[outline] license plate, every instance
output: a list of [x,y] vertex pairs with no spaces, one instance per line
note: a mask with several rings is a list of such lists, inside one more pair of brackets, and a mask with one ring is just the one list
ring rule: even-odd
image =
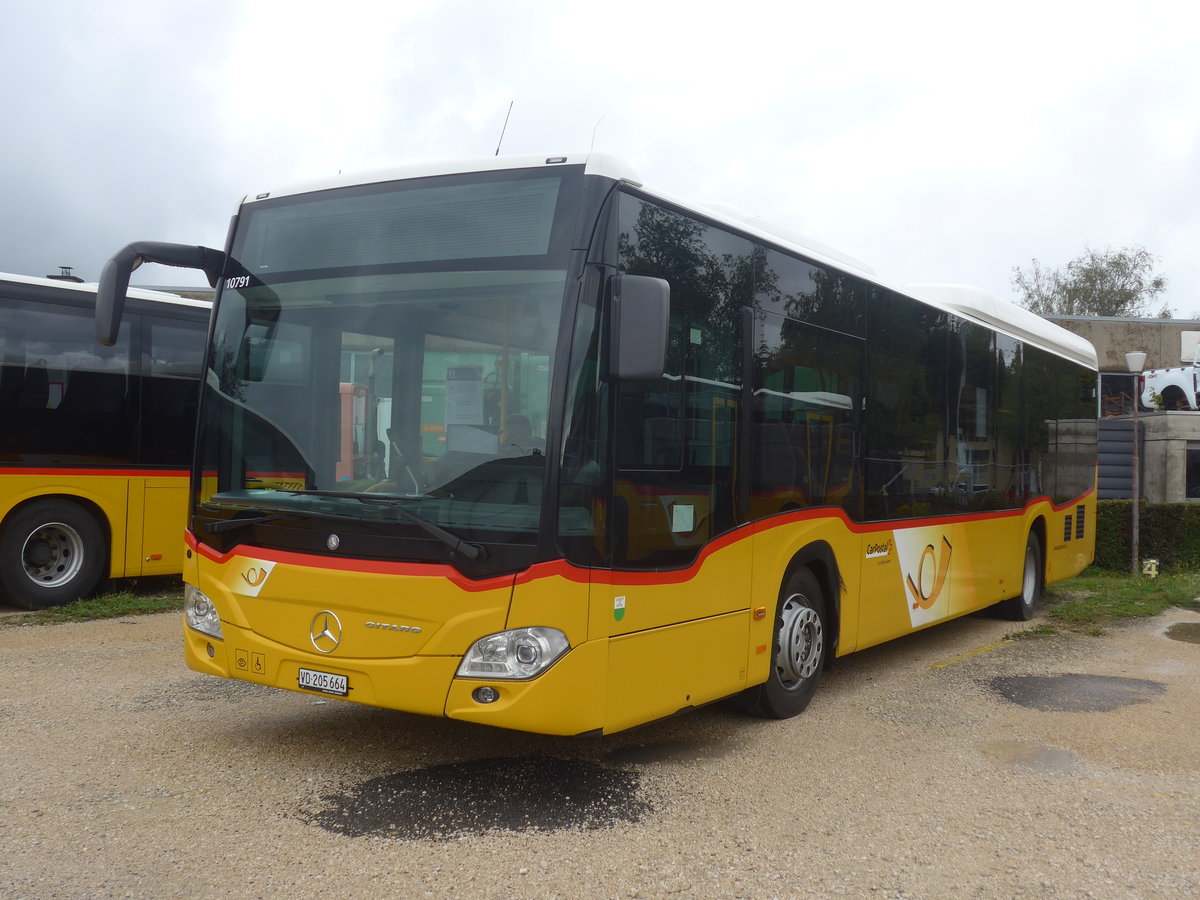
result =
[[348,680],[347,676],[300,668],[298,674],[298,681],[299,687],[306,690],[316,691],[345,697],[348,693]]

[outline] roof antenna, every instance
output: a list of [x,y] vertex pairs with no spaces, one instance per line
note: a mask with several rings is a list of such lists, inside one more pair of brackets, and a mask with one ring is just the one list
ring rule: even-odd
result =
[[605,117],[602,115],[596,124],[594,128],[590,147],[589,148],[589,154],[594,150],[594,146],[596,134],[599,128]]
[[510,103],[497,147],[494,155],[498,157],[503,139],[511,113],[514,101],[510,101]]

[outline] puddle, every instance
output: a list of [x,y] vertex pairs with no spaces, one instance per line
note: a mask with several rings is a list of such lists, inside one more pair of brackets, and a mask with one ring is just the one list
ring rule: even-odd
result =
[[1138,703],[1147,702],[1164,693],[1166,689],[1163,683],[1147,680],[1120,677],[1076,674],[1062,674],[1051,676],[1011,676],[994,678],[989,683],[990,687],[1010,701],[1027,708],[1044,711],[1083,712],[1107,712]]
[[1200,644],[1200,623],[1175,623],[1168,628],[1165,633],[1166,637],[1178,641],[1197,644]]
[[732,751],[728,745],[708,745],[678,741],[665,741],[652,744],[632,746],[617,749],[607,754],[607,759],[613,763],[637,765],[661,762],[687,762],[705,759],[720,759]]
[[573,829],[595,830],[638,821],[651,810],[651,805],[640,796],[641,775],[585,761],[542,757],[516,757],[477,760],[397,773],[366,781],[322,798],[323,809],[302,818],[329,831],[354,837],[370,836],[444,841],[493,832],[555,831]]
[[981,748],[985,756],[997,762],[1016,765],[1045,773],[1068,774],[1078,769],[1078,760],[1074,753],[1065,750],[1037,745],[1033,745],[1018,741],[1001,741],[984,744]]

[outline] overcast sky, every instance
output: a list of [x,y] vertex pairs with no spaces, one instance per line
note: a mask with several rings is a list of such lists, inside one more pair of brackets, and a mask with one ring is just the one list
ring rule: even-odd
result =
[[[127,0],[115,5],[85,0],[4,1],[0,48],[6,84],[0,95],[0,271],[44,276],[67,264],[91,282],[114,250],[135,239],[222,246],[229,218],[241,196],[313,178],[426,159],[492,155],[510,102],[515,100],[502,154],[602,151],[623,157],[651,187],[691,200],[732,204],[865,260],[889,283],[958,282],[1010,299],[1013,266],[1063,265],[1085,249],[1142,245],[1158,257],[1169,284],[1165,300],[1181,316],[1200,312],[1200,39],[1177,2],[864,2],[820,3],[507,0],[503,2]],[[147,265],[133,279],[142,284],[197,283],[192,273]]]

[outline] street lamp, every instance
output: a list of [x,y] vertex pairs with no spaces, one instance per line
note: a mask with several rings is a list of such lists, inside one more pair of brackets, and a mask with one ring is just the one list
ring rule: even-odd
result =
[[1140,497],[1139,412],[1141,393],[1141,374],[1144,370],[1147,353],[1143,351],[1132,351],[1125,354],[1127,368],[1134,375],[1133,406],[1132,489],[1132,573],[1135,577],[1139,575],[1139,507]]

